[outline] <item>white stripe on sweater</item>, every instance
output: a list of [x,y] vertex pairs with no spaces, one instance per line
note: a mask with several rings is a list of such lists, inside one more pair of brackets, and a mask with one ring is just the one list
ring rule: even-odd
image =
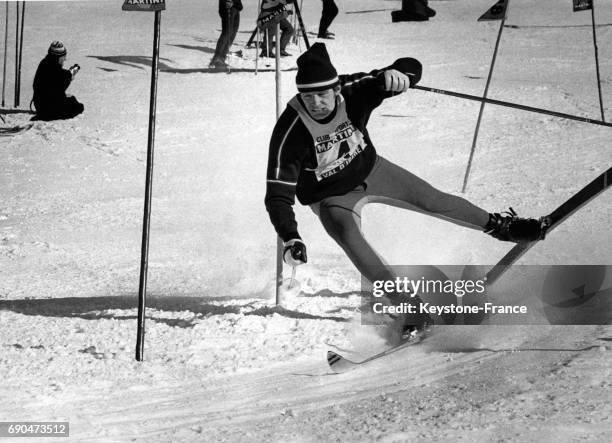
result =
[[343,84],[342,86],[344,87],[353,85],[354,84],[362,81],[366,79],[370,79],[375,78],[375,77],[371,75],[367,75],[365,76],[351,81]]
[[283,185],[296,186],[297,184],[297,182],[289,182],[278,180],[272,180],[268,179],[267,182],[270,183],[285,184]]
[[296,115],[295,119],[294,120],[289,127],[280,144],[278,153],[277,158],[277,166],[275,170],[275,178],[278,179],[280,175],[281,157],[283,146],[287,138],[293,127],[298,120],[300,115]]

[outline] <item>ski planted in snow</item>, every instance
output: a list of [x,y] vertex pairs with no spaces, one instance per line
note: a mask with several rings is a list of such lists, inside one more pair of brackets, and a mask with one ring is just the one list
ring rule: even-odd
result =
[[[551,213],[543,218],[545,225],[545,233],[546,235],[578,210],[607,189],[612,183],[612,167],[607,170],[572,196]],[[486,275],[486,280],[488,285],[492,284],[500,278],[509,268],[513,264],[539,241],[518,243],[495,265],[489,271]]]
[[360,367],[368,363],[396,352],[400,350],[420,343],[428,337],[429,333],[413,337],[411,337],[402,341],[398,344],[379,353],[373,355],[361,361],[352,361],[333,351],[328,350],[327,355],[327,362],[332,370],[337,373],[343,373]]

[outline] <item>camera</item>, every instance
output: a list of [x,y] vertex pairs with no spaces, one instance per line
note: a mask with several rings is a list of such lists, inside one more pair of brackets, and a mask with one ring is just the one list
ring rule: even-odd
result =
[[77,64],[73,64],[69,69],[69,70],[73,75],[75,74],[81,69],[79,65]]

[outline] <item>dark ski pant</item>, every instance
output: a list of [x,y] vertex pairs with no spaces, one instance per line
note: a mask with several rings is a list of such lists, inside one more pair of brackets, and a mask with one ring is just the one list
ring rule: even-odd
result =
[[221,34],[218,40],[212,61],[219,61],[224,62],[238,31],[240,19],[240,11],[233,7],[229,9],[219,9],[219,14],[221,18]]
[[369,203],[381,203],[413,210],[444,219],[474,229],[483,230],[489,218],[489,213],[458,196],[442,192],[408,171],[378,156],[375,166],[363,184],[344,195],[329,197],[309,206],[317,214],[327,232],[338,244],[363,276],[371,282],[378,280],[393,280],[396,276],[384,260],[365,239],[361,229],[361,213],[363,206]]
[[[280,29],[280,46],[281,52],[285,50],[294,32],[294,28],[286,18],[278,22]],[[272,25],[267,27],[263,30],[263,36],[262,47],[265,54],[266,47],[269,54],[273,53],[273,47],[274,37],[276,30],[276,25]]]
[[319,26],[318,35],[320,37],[325,35],[328,31],[329,27],[337,15],[338,13],[338,9],[334,1],[335,0],[322,0],[323,6],[322,13]]
[[84,105],[79,102],[75,97],[70,96],[60,102],[54,102],[48,105],[41,104],[35,105],[36,111],[36,119],[41,120],[49,121],[53,120],[68,119],[72,118],[80,114],[84,111]]

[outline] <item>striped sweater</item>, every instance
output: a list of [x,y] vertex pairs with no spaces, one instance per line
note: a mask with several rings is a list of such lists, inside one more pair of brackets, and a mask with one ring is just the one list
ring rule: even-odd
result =
[[377,155],[366,128],[371,113],[384,99],[395,95],[384,90],[384,70],[395,69],[408,75],[412,87],[420,80],[422,67],[417,60],[410,58],[397,59],[390,67],[365,73],[339,76],[341,89],[334,113],[322,122],[311,118],[302,103],[299,94],[292,98],[275,125],[270,142],[267,172],[267,185],[265,205],[276,231],[283,241],[300,238],[292,206],[295,202],[295,196],[304,205],[316,203],[327,197],[345,194],[364,182],[373,167]]

